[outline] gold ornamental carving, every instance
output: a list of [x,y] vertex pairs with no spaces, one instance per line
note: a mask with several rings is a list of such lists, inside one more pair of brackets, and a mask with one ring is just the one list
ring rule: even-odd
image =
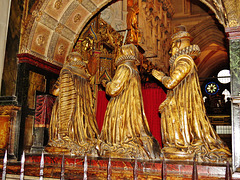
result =
[[58,49],[58,53],[59,55],[63,55],[64,51],[64,46],[62,45],[60,45]]
[[39,46],[43,46],[45,44],[46,40],[45,36],[43,35],[39,35],[36,40],[36,41]]
[[[46,0],[40,0],[37,2],[35,2],[35,5],[33,10],[32,8],[32,13],[30,13],[31,11],[29,11],[28,3],[26,3],[23,7],[23,13],[21,29],[21,33],[20,40],[19,50],[24,53],[29,53],[28,51],[28,47],[29,41],[33,41],[32,36],[30,36],[31,31],[34,23],[35,22],[35,18],[38,22],[40,18],[42,14],[42,13],[40,10],[45,1]],[[39,18],[36,17],[38,16]]]
[[229,27],[237,27],[239,23],[235,20],[231,20],[230,22],[229,20]]
[[0,145],[0,152],[3,153],[7,148],[9,153],[10,154],[14,152],[14,150],[16,137],[17,133],[15,128],[17,127],[16,121],[17,117],[17,112],[21,109],[19,106],[9,105],[3,105],[1,106],[0,107],[0,125],[1,129],[0,136],[1,134]]
[[222,0],[224,1],[224,5],[226,9],[228,21],[229,22],[228,27],[235,27],[240,26],[240,18],[239,14],[240,10],[240,3],[239,1],[231,0]]
[[136,8],[129,8],[127,16],[127,27],[129,31],[128,34],[127,38],[127,42],[132,43],[138,45],[141,40],[140,37],[140,32],[138,28],[138,19],[139,9],[135,7]]
[[36,21],[39,21],[40,20],[42,15],[43,15],[42,11],[39,11],[38,15],[37,13]]
[[21,108],[17,106],[7,105],[3,106],[0,106],[0,115],[12,115],[10,114],[14,111],[19,111]]
[[63,30],[64,26],[63,24],[59,23],[56,28],[55,31],[60,34],[61,34],[62,30]]
[[76,23],[80,21],[81,19],[81,15],[79,13],[75,15],[74,18],[74,23]]
[[61,8],[63,4],[62,0],[56,0],[54,4],[54,8],[57,9],[57,10]]
[[[96,74],[96,84],[100,84],[101,78],[106,77],[109,79],[111,79],[114,73],[114,60],[116,56],[118,50],[122,44],[123,38],[119,33],[114,30],[111,26],[104,21],[104,20],[97,16],[97,17],[93,19],[83,31],[80,36],[74,48],[74,51],[76,51],[82,54],[83,58],[88,60],[91,65],[91,69],[95,69],[94,70],[90,70],[92,75]],[[95,52],[99,52],[97,58]],[[96,61],[93,64],[92,61]],[[92,72],[96,73],[92,74]]]
[[1,135],[0,144],[0,149],[6,149],[8,144],[9,137],[10,131],[10,115],[0,115],[0,127],[1,125],[0,132],[0,137]]

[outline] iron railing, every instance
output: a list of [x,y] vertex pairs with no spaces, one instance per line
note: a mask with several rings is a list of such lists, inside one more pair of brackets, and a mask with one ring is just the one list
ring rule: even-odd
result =
[[[2,180],[6,180],[7,179],[6,174],[7,176],[7,151],[6,149],[3,161]],[[167,167],[166,162],[164,156],[162,162],[161,176],[162,180],[166,180],[167,178]],[[84,157],[83,180],[87,180],[88,178],[88,165],[87,156],[86,153]],[[44,174],[44,153],[42,152],[40,164],[39,180],[43,180]],[[196,158],[194,157],[192,172],[192,180],[198,180],[198,175]],[[25,154],[24,150],[22,156],[21,160],[20,179],[20,180],[24,180]],[[109,157],[107,168],[107,180],[111,180],[112,178],[112,170],[111,157]],[[65,180],[65,159],[64,154],[63,154],[61,166],[61,173],[60,178],[61,180]],[[231,180],[232,178],[231,167],[230,169],[229,161],[228,163],[227,161],[226,166],[225,180]],[[136,180],[138,179],[138,164],[137,157],[134,162],[133,173],[133,179]]]

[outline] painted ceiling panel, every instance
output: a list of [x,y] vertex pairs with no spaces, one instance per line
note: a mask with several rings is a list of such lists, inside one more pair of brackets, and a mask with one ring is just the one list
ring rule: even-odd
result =
[[45,12],[54,18],[59,21],[65,12],[66,10],[70,5],[73,1],[74,0],[55,0],[57,1],[50,0],[48,4],[45,9]]
[[105,2],[101,0],[92,0],[92,2],[96,4],[98,7],[104,4]]
[[85,9],[82,5],[78,5],[76,8],[71,14],[68,18],[65,25],[70,29],[76,33],[78,32],[79,28],[83,26],[83,24],[90,15],[90,12]]
[[36,28],[35,33],[33,37],[31,48],[31,50],[42,55],[46,56],[52,34],[53,34],[53,31],[51,29],[40,23],[38,23]]
[[59,36],[58,40],[55,47],[54,57],[53,59],[58,62],[60,63],[64,63],[65,58],[66,60],[66,56],[67,56],[71,46],[71,41],[70,41],[65,38],[61,36]]

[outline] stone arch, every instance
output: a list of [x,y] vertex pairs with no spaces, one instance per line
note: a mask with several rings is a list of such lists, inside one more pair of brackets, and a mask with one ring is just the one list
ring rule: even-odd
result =
[[207,77],[212,76],[215,72],[220,70],[223,68],[229,68],[228,52],[227,49],[225,41],[226,41],[226,37],[224,33],[225,32],[220,31],[219,29],[221,25],[217,25],[215,21],[211,18],[211,17],[206,20],[203,21],[189,29],[189,33],[193,36],[193,42],[191,43],[195,44],[199,45],[199,46],[201,50],[201,54],[198,59],[197,58],[195,62],[198,68],[199,72],[199,77]]
[[[114,0],[40,0],[38,4],[35,7],[32,14],[27,23],[28,24],[23,33],[22,36],[19,53],[28,53],[57,65],[61,66],[68,53],[70,52],[73,46],[81,31],[88,21],[105,6]],[[220,14],[218,11],[214,11],[220,23],[221,23],[225,26],[227,21],[226,20],[226,16],[222,16],[225,12],[221,11]],[[215,8],[213,3],[212,5],[210,0],[200,0],[212,9]]]
[[235,0],[217,0],[219,1],[211,0],[198,0],[205,4],[214,12],[216,17],[219,21],[225,28],[228,27],[235,27],[240,25],[240,19],[239,14],[240,6],[240,2]]
[[219,22],[225,27],[229,24],[228,23],[227,15],[223,0],[219,0],[216,4],[216,2],[212,0],[198,0],[200,1],[209,7],[214,13]]
[[33,11],[31,16],[28,21],[28,25],[25,31],[22,35],[22,40],[20,46],[20,53],[28,53],[57,65],[61,66],[68,53],[71,51],[74,44],[83,28],[89,20],[105,6],[113,0],[40,0]]

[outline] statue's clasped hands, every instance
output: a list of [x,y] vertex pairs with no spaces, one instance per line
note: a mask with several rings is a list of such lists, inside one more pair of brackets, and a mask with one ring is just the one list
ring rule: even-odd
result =
[[102,86],[105,87],[106,87],[106,86],[109,81],[105,79],[104,78],[101,82]]
[[153,69],[152,71],[152,75],[161,82],[162,82],[162,78],[165,76],[165,72],[164,74],[162,71],[160,71]]

